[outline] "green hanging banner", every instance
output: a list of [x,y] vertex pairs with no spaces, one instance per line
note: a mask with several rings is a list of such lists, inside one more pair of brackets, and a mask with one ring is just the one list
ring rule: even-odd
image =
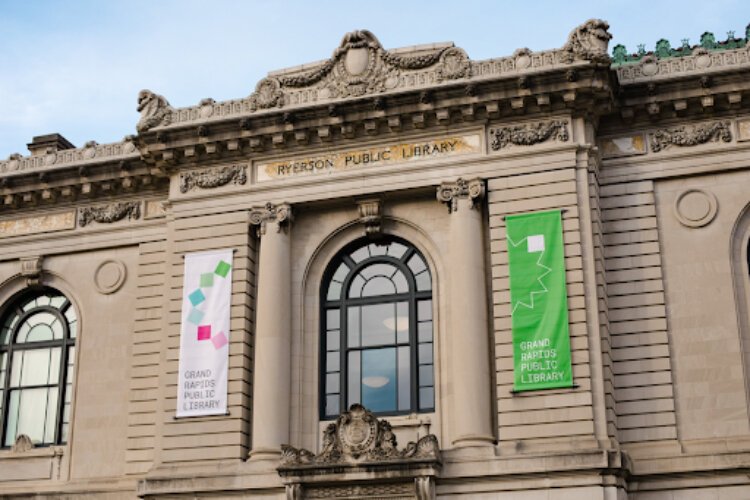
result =
[[573,387],[571,361],[561,211],[552,211],[506,216],[506,225],[509,266],[514,366],[514,391],[523,391],[567,387]]

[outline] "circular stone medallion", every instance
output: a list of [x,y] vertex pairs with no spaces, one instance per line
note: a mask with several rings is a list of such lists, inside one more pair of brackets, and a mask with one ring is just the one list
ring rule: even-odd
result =
[[108,259],[100,263],[94,273],[94,283],[97,290],[102,294],[112,294],[121,288],[125,281],[127,273],[126,268],[123,262],[119,260]]
[[714,195],[701,189],[689,189],[679,194],[675,200],[674,207],[674,213],[679,222],[687,227],[695,228],[704,226],[710,223],[715,217],[717,210],[717,202]]

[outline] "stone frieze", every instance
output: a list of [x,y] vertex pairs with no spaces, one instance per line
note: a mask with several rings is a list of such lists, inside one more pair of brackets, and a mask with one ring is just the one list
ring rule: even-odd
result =
[[732,138],[730,123],[718,121],[709,124],[694,126],[690,128],[683,126],[671,128],[660,129],[650,134],[650,138],[651,148],[653,152],[659,152],[671,146],[683,147],[704,144],[710,141],[717,141],[730,142]]
[[79,209],[78,220],[80,226],[83,227],[93,222],[109,224],[120,221],[124,219],[139,219],[141,215],[141,202],[119,202],[95,207],[87,207]]
[[233,166],[217,167],[203,170],[181,173],[180,176],[180,192],[184,194],[195,188],[206,189],[210,189],[223,186],[230,183],[243,185],[247,182],[246,165],[231,165]]
[[540,122],[535,124],[517,125],[490,129],[491,145],[492,150],[497,151],[504,148],[509,145],[529,146],[543,142],[553,138],[566,143],[569,139],[569,135],[567,127],[567,120],[552,120],[552,121]]

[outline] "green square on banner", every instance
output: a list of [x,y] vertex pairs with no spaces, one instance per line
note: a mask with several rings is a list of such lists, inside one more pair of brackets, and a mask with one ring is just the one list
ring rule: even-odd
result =
[[192,309],[188,316],[188,321],[196,325],[200,324],[205,314],[201,311],[196,309]]
[[196,289],[195,291],[188,295],[188,297],[190,301],[193,306],[196,306],[205,300],[205,296],[201,290],[200,289]]
[[214,273],[204,273],[200,275],[200,287],[206,288],[214,286],[213,285],[214,277]]
[[221,260],[217,265],[215,270],[215,274],[225,278],[232,266],[223,260]]

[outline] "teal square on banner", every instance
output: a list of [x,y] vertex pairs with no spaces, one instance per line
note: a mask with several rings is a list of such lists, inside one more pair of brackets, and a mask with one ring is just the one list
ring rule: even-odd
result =
[[205,296],[201,290],[200,289],[196,289],[195,291],[191,293],[188,297],[190,301],[193,306],[196,306],[201,303],[205,300]]
[[204,273],[200,275],[200,287],[206,288],[211,287],[213,286],[214,278],[214,274],[212,273]]
[[188,316],[188,321],[196,325],[200,324],[205,314],[201,311],[196,309],[192,309]]
[[232,266],[223,260],[221,260],[217,265],[215,270],[215,274],[225,278]]

